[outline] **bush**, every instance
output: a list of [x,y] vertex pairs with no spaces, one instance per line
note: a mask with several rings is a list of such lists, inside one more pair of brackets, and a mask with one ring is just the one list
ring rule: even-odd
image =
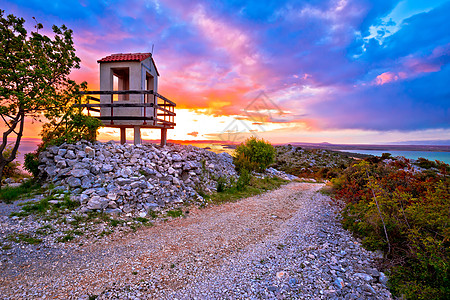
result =
[[450,292],[450,200],[450,177],[444,172],[448,166],[440,165],[444,173],[415,172],[408,160],[400,160],[386,164],[382,162],[372,164],[363,161],[348,168],[340,178],[333,181],[336,190],[335,197],[347,203],[342,215],[342,221],[345,228],[351,230],[362,238],[363,245],[371,250],[382,249],[387,253],[388,265],[392,266],[390,270],[390,287],[394,295],[403,295],[408,299],[446,299]]
[[251,179],[251,175],[249,171],[246,169],[242,169],[240,173],[240,175],[236,183],[236,186],[237,190],[241,191],[245,189],[249,184]]
[[275,152],[276,154],[275,148],[269,143],[260,138],[260,140],[255,137],[250,137],[243,143],[237,146],[234,156],[234,163],[237,171],[241,173],[244,169],[250,172],[255,171],[261,172],[265,170],[268,166],[274,162]]
[[[4,166],[1,180],[2,179],[10,178],[14,178],[19,176],[21,172],[20,173],[19,167],[20,163],[12,161],[12,162],[7,163],[5,167]],[[10,158],[13,148],[12,146],[7,146],[4,151],[2,155],[6,158]],[[19,154],[18,152],[17,155]]]
[[29,153],[25,154],[24,166],[25,170],[29,171],[33,176],[35,178],[37,178],[39,171],[38,167],[39,165],[39,161],[37,152],[31,152],[33,153]]

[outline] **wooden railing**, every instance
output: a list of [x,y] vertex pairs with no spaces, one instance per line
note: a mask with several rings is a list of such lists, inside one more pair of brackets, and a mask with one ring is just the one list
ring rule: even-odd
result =
[[[172,101],[161,95],[152,91],[154,90],[126,90],[122,91],[88,91],[80,92],[80,95],[87,95],[86,99],[88,103],[82,104],[80,98],[80,103],[75,105],[75,107],[86,108],[89,114],[92,112],[100,113],[100,116],[95,117],[103,121],[110,121],[110,125],[115,125],[113,121],[143,121],[143,126],[149,127],[173,129],[176,124],[173,119],[177,115],[174,111],[176,104]],[[149,95],[154,95],[154,101],[149,103],[127,103],[114,101],[114,95],[130,95],[128,94]],[[121,108],[119,107],[136,108],[144,108],[143,113],[138,116],[134,115],[127,116],[119,115],[121,116],[114,115],[114,108]],[[100,103],[100,99],[90,96],[91,95],[110,95],[110,103]],[[101,114],[101,108],[106,108],[110,108],[110,114],[106,116]],[[147,116],[147,108],[153,108],[153,112],[152,116]],[[91,100],[97,103],[90,103]]]

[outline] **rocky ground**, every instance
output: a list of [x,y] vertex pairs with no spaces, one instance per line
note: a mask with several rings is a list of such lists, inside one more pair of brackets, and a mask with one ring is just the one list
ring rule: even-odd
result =
[[349,156],[349,154],[336,151],[321,149],[309,149],[288,145],[276,146],[275,148],[277,152],[274,167],[279,170],[302,177],[313,177],[330,178],[337,175],[354,161],[354,158]]
[[30,245],[2,251],[0,270],[0,293],[2,299],[88,299],[96,297],[100,299],[391,299],[390,294],[386,286],[386,277],[375,269],[374,264],[377,255],[363,249],[358,241],[342,228],[336,217],[337,213],[329,198],[317,191],[324,185],[318,184],[293,182],[277,190],[231,203],[201,209],[193,207],[183,211],[184,217],[159,219],[150,227],[141,227],[134,232],[116,231],[97,239],[80,236],[76,240],[63,243]]

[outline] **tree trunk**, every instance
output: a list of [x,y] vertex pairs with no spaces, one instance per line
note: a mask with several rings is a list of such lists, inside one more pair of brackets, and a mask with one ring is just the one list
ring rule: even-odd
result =
[[[3,133],[3,138],[2,143],[0,146],[0,190],[3,183],[1,181],[2,179],[4,167],[9,163],[13,161],[16,157],[20,143],[23,133],[25,116],[25,112],[23,110],[19,110],[18,114],[14,119],[9,129]],[[17,134],[16,140],[13,148],[9,157],[5,158],[3,154],[8,142],[7,140],[9,135],[13,132]],[[19,129],[16,133],[15,129],[19,123]]]

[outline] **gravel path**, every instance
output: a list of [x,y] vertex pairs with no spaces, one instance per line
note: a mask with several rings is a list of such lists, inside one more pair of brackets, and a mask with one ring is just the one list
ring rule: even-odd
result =
[[26,257],[11,257],[0,265],[0,294],[2,299],[88,299],[94,295],[101,299],[359,299],[391,299],[390,293],[384,284],[385,278],[373,266],[374,254],[363,249],[335,220],[335,210],[329,203],[329,198],[317,192],[323,185],[296,182],[287,185],[277,190],[236,202],[202,209],[192,209],[187,218],[177,218],[150,228],[144,228],[123,237],[119,234],[112,234],[96,243],[83,245],[68,242],[63,250],[42,249]]

